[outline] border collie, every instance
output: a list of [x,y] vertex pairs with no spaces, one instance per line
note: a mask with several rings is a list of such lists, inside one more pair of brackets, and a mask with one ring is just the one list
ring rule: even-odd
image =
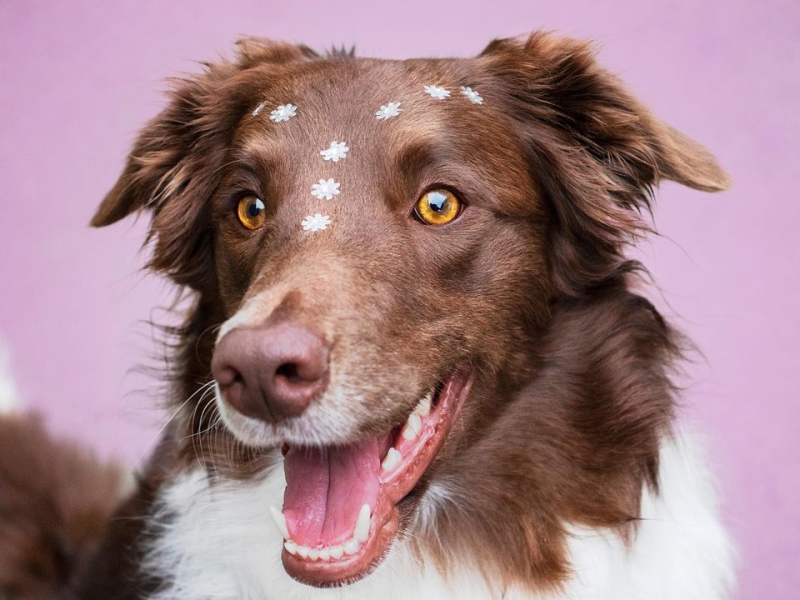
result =
[[590,45],[544,32],[494,42],[472,59],[377,60],[257,39],[241,40],[236,58],[207,65],[203,73],[176,82],[167,107],[140,132],[121,176],[94,216],[92,225],[105,227],[139,210],[150,214],[151,267],[190,293],[193,303],[176,337],[171,401],[174,414],[132,495],[123,501],[100,543],[61,594],[76,599],[176,600],[679,599],[723,599],[732,586],[732,547],[719,518],[713,486],[695,440],[676,426],[676,390],[670,375],[686,344],[636,287],[643,267],[625,256],[629,245],[647,232],[652,190],[665,178],[705,192],[726,189],[729,179],[706,149],[656,118],[595,60]]

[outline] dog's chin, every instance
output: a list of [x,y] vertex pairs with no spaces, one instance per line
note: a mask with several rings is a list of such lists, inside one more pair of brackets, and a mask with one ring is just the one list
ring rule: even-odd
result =
[[471,388],[473,375],[470,369],[458,369],[421,398],[404,422],[381,434],[349,444],[311,445],[284,443],[282,448],[286,481],[283,509],[268,507],[284,539],[282,562],[287,573],[300,582],[317,587],[332,587],[352,583],[369,575],[385,558],[400,529],[400,513],[398,505],[417,485],[450,431]]

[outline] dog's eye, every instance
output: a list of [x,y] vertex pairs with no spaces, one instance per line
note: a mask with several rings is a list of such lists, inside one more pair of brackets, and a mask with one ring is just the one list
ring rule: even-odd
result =
[[426,224],[439,226],[449,223],[459,216],[461,209],[461,201],[450,191],[443,189],[435,189],[424,194],[417,202],[415,208],[415,212],[418,218]]
[[241,198],[238,203],[237,210],[237,215],[240,222],[247,228],[251,230],[256,230],[263,226],[266,219],[265,205],[261,199],[252,195],[248,195]]

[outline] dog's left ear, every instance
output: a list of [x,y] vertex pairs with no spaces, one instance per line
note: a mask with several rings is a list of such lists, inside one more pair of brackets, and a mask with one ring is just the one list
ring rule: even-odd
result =
[[702,191],[720,191],[730,186],[729,178],[710,152],[701,145],[658,119],[630,94],[617,78],[597,64],[592,46],[584,41],[561,37],[545,32],[537,32],[527,37],[495,40],[480,55],[489,61],[491,71],[509,85],[509,95],[520,119],[528,120],[533,116],[568,133],[571,139],[581,141],[585,149],[612,168],[629,172],[619,175],[635,177],[642,185],[657,184],[660,179],[669,179]]
[[478,56],[491,80],[480,82],[487,94],[497,91],[497,104],[510,118],[528,156],[533,175],[552,211],[554,245],[553,272],[556,285],[568,294],[579,293],[611,276],[625,261],[621,247],[646,228],[638,213],[649,208],[652,188],[665,178],[705,192],[727,189],[730,180],[712,155],[701,145],[658,119],[627,91],[623,83],[596,63],[592,47],[585,42],[540,32],[524,38],[495,40]]

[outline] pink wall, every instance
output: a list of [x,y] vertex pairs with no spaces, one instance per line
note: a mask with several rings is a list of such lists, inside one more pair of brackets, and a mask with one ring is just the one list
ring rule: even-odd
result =
[[114,181],[136,129],[160,108],[163,77],[198,68],[192,61],[228,52],[235,37],[245,33],[305,42],[316,47],[356,43],[362,56],[473,55],[490,39],[544,27],[603,42],[602,60],[625,79],[662,117],[708,145],[730,171],[736,187],[725,195],[707,196],[668,184],[660,195],[656,221],[663,235],[642,250],[679,325],[699,344],[707,359],[691,366],[686,415],[706,433],[724,492],[724,510],[742,550],[740,598],[796,598],[800,575],[800,467],[800,405],[798,401],[800,279],[798,275],[800,219],[796,180],[800,158],[800,4],[793,0],[640,3],[634,0],[483,1],[283,2],[172,0],[168,2],[30,2],[7,0],[0,4],[0,176],[3,186],[0,226],[0,334],[12,349],[20,389],[29,404],[42,410],[57,431],[86,440],[102,451],[135,462],[142,456],[164,417],[155,407],[156,383],[128,370],[155,353],[145,321],[168,299],[165,286],[137,273],[144,222],[94,232],[85,227],[96,204]]

